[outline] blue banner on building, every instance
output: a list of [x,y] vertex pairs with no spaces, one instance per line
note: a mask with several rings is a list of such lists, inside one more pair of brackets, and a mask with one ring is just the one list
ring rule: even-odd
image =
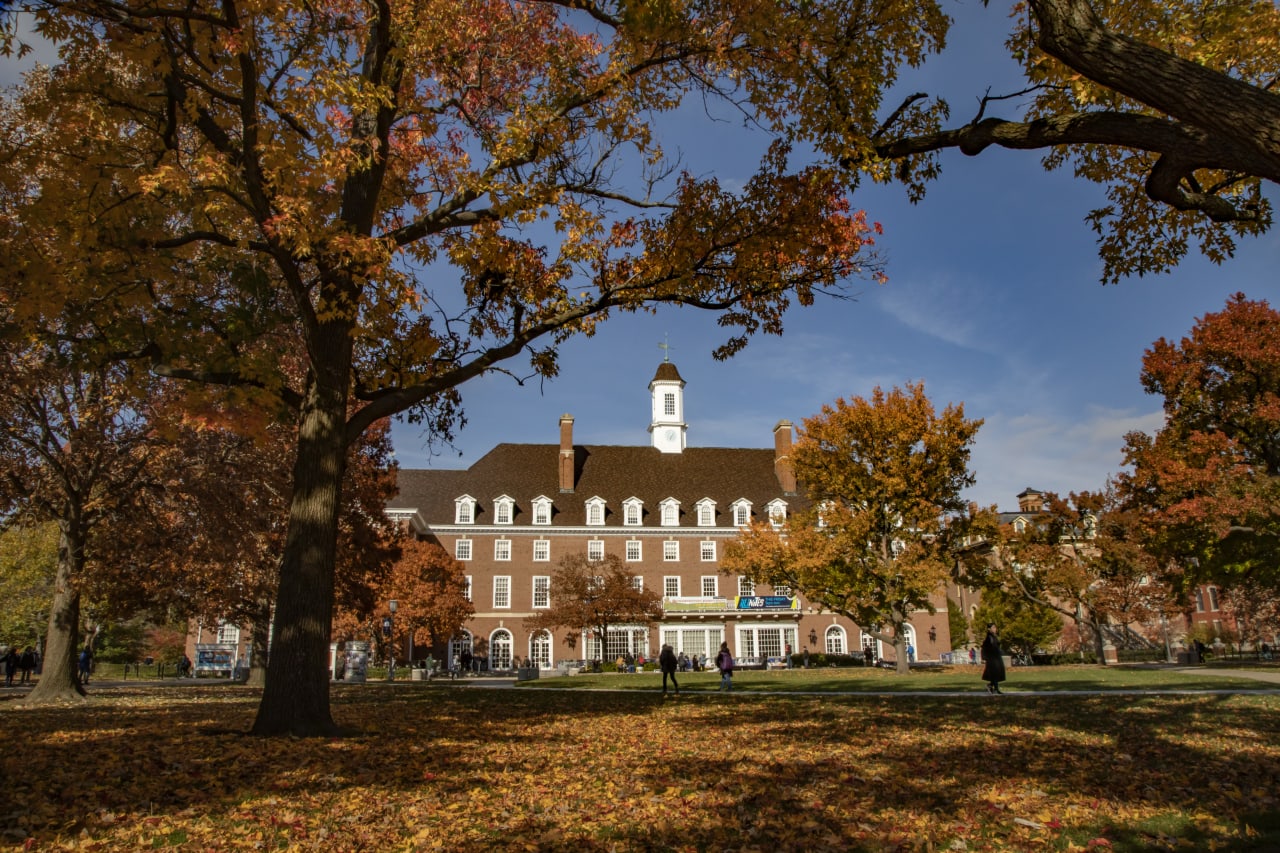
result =
[[775,596],[740,596],[736,598],[735,610],[799,610],[799,599],[795,597],[773,595]]

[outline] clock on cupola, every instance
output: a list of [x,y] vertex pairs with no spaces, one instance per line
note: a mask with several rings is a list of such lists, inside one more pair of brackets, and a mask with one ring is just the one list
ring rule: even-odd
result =
[[670,346],[664,342],[658,346],[664,350],[664,358],[649,386],[651,394],[651,422],[649,428],[652,446],[665,453],[681,453],[686,445],[687,424],[683,420],[683,391],[685,383],[669,358]]

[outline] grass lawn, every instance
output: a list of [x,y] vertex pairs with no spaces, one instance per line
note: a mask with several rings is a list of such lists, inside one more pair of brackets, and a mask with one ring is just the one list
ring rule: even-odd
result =
[[[716,694],[713,674],[694,680],[681,698],[662,700],[650,675],[546,679],[534,689],[484,689],[471,684],[403,682],[336,686],[333,693],[335,719],[359,732],[343,739],[257,739],[246,736],[259,695],[252,689],[226,683],[102,690],[75,707],[31,708],[0,700],[0,723],[9,736],[0,764],[5,793],[0,848],[19,850],[217,850],[682,851],[1273,850],[1279,848],[1280,695],[984,695],[970,673],[920,673],[903,680],[881,673],[741,673],[734,695]],[[1109,668],[1074,683],[1131,690],[1142,677],[1157,690],[1172,686],[1173,674]],[[1013,670],[1010,689],[1053,691],[1068,675]],[[883,694],[917,682],[973,695]],[[562,682],[586,686],[596,683],[652,688],[620,691],[546,689]],[[776,694],[788,681],[829,695]],[[1192,679],[1192,686],[1221,689],[1226,678]]]
[[[735,692],[851,692],[862,693],[905,692],[948,692],[985,693],[985,683],[980,679],[981,667],[917,667],[906,677],[884,668],[838,668],[778,670],[737,670],[733,678]],[[1234,678],[1223,674],[1229,670],[1218,668],[1184,672],[1164,667],[1104,666],[1011,667],[1002,690],[1008,693],[1084,690],[1141,691],[1184,690],[1255,690],[1280,689],[1280,684],[1243,677]],[[598,688],[661,691],[661,674],[654,672],[630,674],[612,673],[545,678],[519,684],[521,688],[558,689]],[[690,692],[716,692],[721,678],[717,672],[693,672],[677,674],[683,689]]]

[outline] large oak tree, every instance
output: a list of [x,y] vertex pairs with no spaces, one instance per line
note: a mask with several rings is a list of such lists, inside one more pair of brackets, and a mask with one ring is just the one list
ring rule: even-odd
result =
[[[834,168],[789,166],[788,151],[828,130],[827,84],[864,88],[863,112],[874,113],[881,83],[922,55],[922,38],[941,21],[932,7],[866,17],[859,4],[506,2],[502,0],[430,3],[197,0],[32,0],[18,4],[60,51],[58,66],[40,75],[5,115],[4,167],[28,183],[5,237],[16,244],[41,230],[80,252],[58,266],[27,262],[8,271],[42,304],[64,298],[135,319],[106,327],[163,375],[223,384],[276,397],[297,411],[298,440],[268,679],[253,731],[264,734],[331,734],[326,656],[333,602],[337,519],[346,449],[372,422],[401,413],[426,420],[440,439],[456,424],[459,386],[491,370],[555,376],[557,345],[571,334],[591,335],[611,313],[682,304],[717,311],[729,336],[716,355],[729,356],[755,331],[781,332],[783,311],[867,269],[870,225],[850,209]],[[661,118],[689,99],[719,98],[774,140],[755,174],[728,189],[713,177],[681,173],[664,158]],[[248,345],[266,334],[296,339],[307,356],[304,381],[281,375],[268,347]],[[822,86],[809,75],[816,59],[827,69]],[[527,367],[502,367],[523,353]]]
[[973,156],[993,147],[1043,151],[1047,168],[1071,165],[1077,176],[1105,185],[1108,203],[1088,216],[1098,235],[1105,283],[1127,275],[1165,271],[1180,261],[1192,243],[1216,263],[1233,254],[1237,236],[1262,234],[1272,223],[1272,206],[1262,187],[1280,183],[1280,74],[1280,9],[1270,0],[1207,4],[1196,0],[1028,0],[1015,6],[1006,47],[1022,67],[1026,87],[1016,92],[980,93],[978,110],[965,121],[948,127],[949,105],[925,92],[911,93],[874,129],[850,123],[851,154],[845,160],[882,180],[902,180],[917,199],[940,170],[939,153],[952,148]]

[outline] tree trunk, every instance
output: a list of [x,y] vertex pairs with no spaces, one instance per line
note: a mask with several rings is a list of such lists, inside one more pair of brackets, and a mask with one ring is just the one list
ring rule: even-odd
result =
[[80,595],[74,584],[74,579],[78,576],[83,554],[83,538],[76,532],[68,533],[69,524],[64,523],[60,534],[54,594],[46,632],[44,656],[41,675],[24,701],[33,704],[55,703],[81,699],[85,696],[84,688],[79,682],[77,671],[80,611]]
[[341,488],[346,460],[346,410],[352,351],[350,325],[336,320],[317,331],[311,381],[302,407],[288,528],[280,572],[273,632],[264,691],[252,731],[256,736],[332,736],[339,732],[331,717],[328,657],[333,605],[335,561]]
[[247,681],[248,686],[263,688],[266,683],[266,671],[269,659],[269,642],[271,611],[270,601],[264,600],[260,602],[251,624],[250,635],[250,654],[251,664]]
[[1094,619],[1090,623],[1094,638],[1095,655],[1098,663],[1102,665],[1108,665],[1105,656],[1105,640],[1102,625],[1100,620]]

